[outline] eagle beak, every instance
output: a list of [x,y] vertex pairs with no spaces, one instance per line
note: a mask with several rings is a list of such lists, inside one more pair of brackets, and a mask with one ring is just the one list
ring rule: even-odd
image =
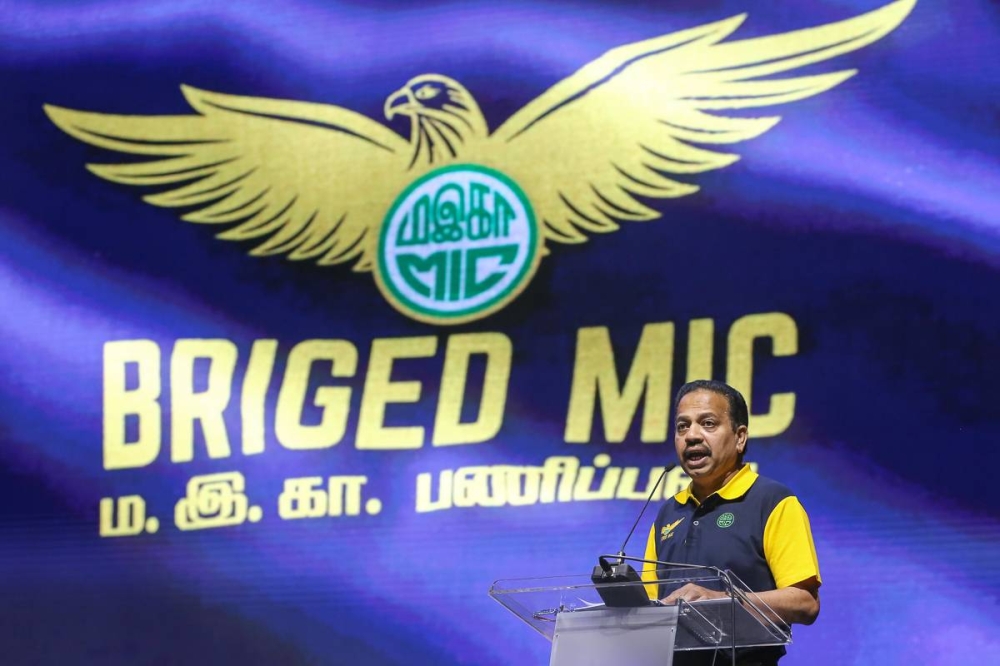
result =
[[416,105],[413,97],[408,88],[404,88],[395,92],[387,98],[384,107],[384,112],[387,120],[391,120],[396,114],[410,115]]

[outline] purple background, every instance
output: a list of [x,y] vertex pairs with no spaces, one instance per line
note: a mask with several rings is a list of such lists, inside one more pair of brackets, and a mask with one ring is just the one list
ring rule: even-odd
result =
[[[615,46],[748,12],[735,40],[845,19],[881,5],[877,0],[765,3],[734,0],[657,3],[544,2],[330,3],[326,2],[0,2],[0,449],[0,644],[10,663],[546,664],[547,644],[485,595],[492,579],[587,571],[597,553],[616,549],[641,504],[621,501],[413,513],[415,474],[474,464],[540,464],[546,456],[612,454],[613,464],[651,467],[672,460],[671,446],[639,444],[637,427],[622,445],[605,444],[599,420],[591,444],[574,447],[561,441],[578,328],[606,324],[623,359],[631,356],[644,323],[674,321],[682,351],[687,320],[714,317],[718,377],[729,324],[747,313],[782,311],[799,324],[799,354],[775,360],[759,349],[754,393],[796,392],[796,418],[785,434],[752,441],[752,457],[765,473],[793,487],[811,515],[825,585],[818,624],[797,630],[786,664],[942,664],[1000,661],[1000,500],[996,497],[1000,258],[1000,114],[1000,5],[983,0],[921,1],[900,28],[878,42],[814,70],[856,69],[861,73],[829,92],[776,109],[785,119],[767,135],[737,146],[738,164],[694,178],[701,193],[657,205],[664,219],[552,251],[525,292],[508,308],[479,322],[445,330],[406,320],[381,298],[370,275],[246,256],[249,246],[215,241],[210,231],[140,202],[138,191],[96,179],[82,165],[119,159],[70,139],[47,120],[42,104],[130,115],[188,113],[179,84],[222,92],[338,104],[380,120],[385,97],[414,75],[436,71],[457,79],[475,95],[492,129],[551,85]],[[268,397],[268,449],[259,456],[173,465],[163,456],[147,468],[110,472],[101,469],[101,348],[107,340],[153,338],[167,354],[176,338],[232,338],[244,359],[254,338],[277,338],[281,342],[276,378],[291,345],[309,338],[347,338],[360,350],[347,438],[332,450],[285,451],[272,438],[276,381]],[[401,364],[405,376],[425,382],[421,403],[391,413],[399,422],[432,424],[445,336],[456,331],[500,331],[512,338],[515,354],[504,427],[489,443],[401,452],[357,451],[352,440],[371,339],[440,334],[438,357]],[[169,525],[170,510],[192,474],[242,470],[254,495],[276,497],[286,476],[367,474],[385,505],[381,515],[347,520],[281,522],[267,502],[261,524],[183,534]],[[158,535],[103,540],[96,534],[99,498],[141,492],[164,526]],[[675,387],[686,371],[677,353]],[[231,435],[240,423],[235,409],[228,416]]]

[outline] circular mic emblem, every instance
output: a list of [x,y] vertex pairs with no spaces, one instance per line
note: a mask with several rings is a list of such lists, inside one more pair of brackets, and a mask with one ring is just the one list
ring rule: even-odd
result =
[[437,169],[416,180],[394,201],[382,225],[378,243],[375,273],[376,281],[385,298],[398,310],[411,318],[435,324],[456,324],[481,318],[504,307],[525,288],[536,271],[540,256],[540,237],[534,213],[527,197],[514,181],[498,171],[478,165],[462,164]]

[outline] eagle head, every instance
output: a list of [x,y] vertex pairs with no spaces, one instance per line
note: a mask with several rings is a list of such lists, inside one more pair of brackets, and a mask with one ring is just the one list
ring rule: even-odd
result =
[[485,119],[471,93],[455,80],[439,74],[426,74],[415,77],[387,98],[384,109],[386,118],[390,120],[397,115],[409,116],[411,121],[411,132],[410,141],[414,151],[411,166],[420,162],[429,164],[456,157],[462,145],[487,136],[488,130]]

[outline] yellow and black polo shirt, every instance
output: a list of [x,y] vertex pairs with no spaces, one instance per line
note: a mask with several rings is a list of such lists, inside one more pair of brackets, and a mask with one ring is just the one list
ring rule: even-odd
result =
[[[700,503],[692,496],[690,486],[663,504],[650,531],[644,559],[712,566],[733,571],[751,590],[759,592],[789,586],[814,577],[820,582],[819,568],[808,518],[801,504],[786,486],[756,474],[746,463],[721,489]],[[643,579],[650,580],[657,578],[655,565],[643,565]],[[654,586],[649,586],[651,596],[658,594]]]

